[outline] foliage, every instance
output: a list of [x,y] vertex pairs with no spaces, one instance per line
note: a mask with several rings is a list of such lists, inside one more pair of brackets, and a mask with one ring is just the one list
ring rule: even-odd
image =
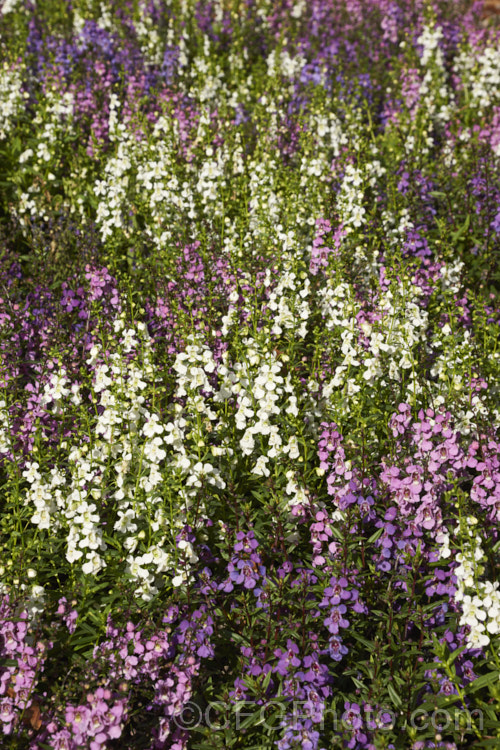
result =
[[133,749],[220,750],[495,748],[500,744],[500,595],[498,577],[500,498],[499,324],[500,320],[500,50],[498,28],[481,22],[481,3],[406,0],[210,0],[106,0],[4,0],[0,12],[0,483],[0,726],[4,747],[19,750]]

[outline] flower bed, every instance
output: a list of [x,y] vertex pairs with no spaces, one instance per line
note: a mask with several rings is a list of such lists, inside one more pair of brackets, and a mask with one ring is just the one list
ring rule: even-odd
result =
[[495,748],[500,744],[500,591],[499,585],[500,457],[500,32],[479,3],[413,0],[210,0],[106,0],[4,0],[0,10],[0,473],[1,477],[0,640],[0,729],[2,748],[72,750],[83,748],[281,750]]

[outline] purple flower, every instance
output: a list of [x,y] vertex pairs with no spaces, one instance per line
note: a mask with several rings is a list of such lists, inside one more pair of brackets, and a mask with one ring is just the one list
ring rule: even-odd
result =
[[320,605],[320,606],[331,605],[339,605],[343,600],[347,600],[351,598],[351,592],[347,590],[348,582],[346,578],[342,576],[339,580],[333,576],[330,580],[330,586],[323,591],[324,597]]
[[242,552],[249,553],[249,554],[259,546],[253,531],[249,531],[248,533],[238,532],[236,536],[237,540],[238,540],[234,546],[234,553]]
[[337,635],[339,631],[339,628],[347,628],[349,625],[349,621],[342,616],[346,613],[346,605],[340,605],[332,608],[328,617],[323,621],[325,626],[327,627],[330,633]]
[[348,653],[347,647],[343,645],[342,639],[339,635],[334,635],[328,640],[329,645],[328,652],[331,658],[335,661],[341,661],[344,655]]
[[350,727],[354,729],[360,729],[362,726],[361,710],[359,705],[355,703],[345,702],[344,705],[344,712],[342,716],[342,721],[346,723]]
[[280,649],[275,650],[275,656],[278,657],[278,664],[275,669],[279,674],[284,675],[289,671],[290,667],[300,667],[301,661],[297,656],[299,650],[296,644],[291,639],[287,639],[287,650],[283,651]]
[[232,701],[237,702],[246,698],[247,694],[247,687],[242,679],[238,677],[234,682],[234,689],[229,692],[229,695]]

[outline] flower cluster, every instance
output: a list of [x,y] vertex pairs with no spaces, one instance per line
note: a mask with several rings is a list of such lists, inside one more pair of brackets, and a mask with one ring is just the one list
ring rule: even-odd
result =
[[[0,653],[4,662],[0,674],[0,718],[3,734],[10,735],[16,733],[22,720],[36,712],[36,698],[34,692],[40,676],[44,669],[44,664],[50,644],[46,644],[41,641],[35,641],[27,610],[18,612],[16,607],[12,606],[8,595],[4,595],[0,608]],[[5,666],[9,663],[13,666]]]
[[[185,750],[196,747],[286,750],[465,747],[499,743],[500,593],[498,565],[500,502],[499,324],[500,123],[498,27],[481,13],[481,1],[317,0],[274,3],[269,0],[98,0],[8,0],[0,4],[0,476],[0,733],[10,748]],[[448,712],[450,722],[442,732],[414,715],[431,707]]]

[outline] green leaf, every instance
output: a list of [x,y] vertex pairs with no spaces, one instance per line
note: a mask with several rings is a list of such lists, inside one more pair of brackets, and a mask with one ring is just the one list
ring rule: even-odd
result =
[[464,645],[456,649],[452,652],[451,653],[447,661],[448,665],[452,665],[459,656],[466,650],[467,646]]
[[494,710],[490,705],[479,699],[476,699],[476,703],[480,708],[487,716],[489,720],[489,723],[496,722],[496,714]]
[[374,644],[373,642],[366,639],[360,635],[356,632],[352,632],[350,633],[351,637],[352,637],[363,645],[372,653],[374,649]]
[[379,539],[382,534],[383,534],[384,530],[383,528],[379,528],[381,529],[377,529],[377,531],[372,534],[367,541],[367,543],[372,543]]
[[334,536],[339,540],[343,540],[343,536],[340,530],[334,526],[330,526],[333,536]]
[[389,683],[387,686],[387,689],[392,702],[399,709],[402,705],[402,701],[393,686]]
[[365,685],[359,680],[355,677],[351,675],[351,679],[355,685],[357,689],[363,690],[365,687]]
[[466,233],[470,225],[470,215],[468,214],[462,226],[455,232],[451,236],[451,240],[453,244],[461,237]]
[[259,725],[261,723],[266,720],[265,719],[264,715],[259,708],[259,710],[246,717],[244,720],[239,722],[239,726],[240,730]]
[[270,669],[268,673],[266,675],[264,681],[263,679],[262,687],[265,691],[267,689],[270,683],[272,676],[272,670]]
[[498,684],[500,677],[498,671],[495,671],[479,677],[468,685],[468,692],[474,692],[483,688],[494,684]]

